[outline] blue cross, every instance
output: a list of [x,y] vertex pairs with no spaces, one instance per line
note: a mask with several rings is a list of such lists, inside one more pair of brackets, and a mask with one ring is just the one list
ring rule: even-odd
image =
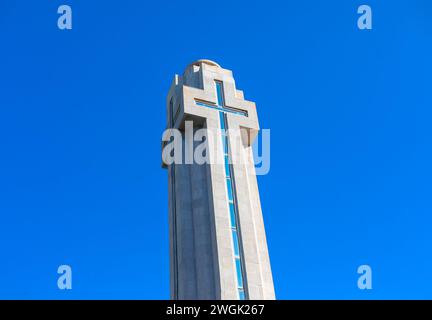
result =
[[248,112],[244,110],[227,106],[225,104],[223,93],[223,91],[222,82],[218,81],[216,81],[217,104],[214,103],[200,100],[195,100],[196,105],[205,107],[213,109],[215,109],[222,112],[231,113],[248,117]]
[[243,300],[247,299],[245,284],[245,279],[244,268],[242,264],[243,257],[241,250],[240,237],[238,231],[239,229],[237,213],[236,196],[235,188],[233,183],[234,177],[230,163],[231,163],[228,139],[226,113],[231,113],[248,117],[247,111],[235,108],[229,107],[225,105],[223,90],[223,83],[220,81],[215,81],[217,97],[217,104],[200,100],[195,100],[196,105],[218,110],[219,112],[220,125],[222,132],[222,144],[224,155],[224,159],[225,177],[227,189],[228,203],[230,218],[231,231],[234,248],[234,259],[237,281],[237,287],[239,299]]

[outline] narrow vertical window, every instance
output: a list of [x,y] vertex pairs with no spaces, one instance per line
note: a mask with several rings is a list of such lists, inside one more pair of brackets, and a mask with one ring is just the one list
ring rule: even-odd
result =
[[218,105],[220,106],[224,106],[223,86],[223,83],[220,81],[216,81],[216,89]]

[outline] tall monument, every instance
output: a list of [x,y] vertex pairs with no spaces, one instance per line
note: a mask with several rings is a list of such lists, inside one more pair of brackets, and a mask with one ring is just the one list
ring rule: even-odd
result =
[[[178,136],[182,143],[181,150],[174,150],[172,154],[178,152],[182,154],[183,162],[169,163],[163,155],[163,167],[168,168],[169,204],[170,263],[171,299],[241,299],[275,299],[273,282],[253,158],[252,145],[259,129],[256,107],[254,103],[244,99],[243,92],[236,89],[232,72],[209,60],[198,60],[187,67],[182,76],[175,75],[167,96],[167,129],[164,133],[164,148],[173,136],[173,131],[179,132]],[[207,158],[219,153],[221,161],[206,163],[188,162],[183,160],[189,146],[196,147],[198,143],[193,136],[199,130],[210,134],[202,140],[208,149],[204,152]],[[233,161],[234,153],[240,161]],[[231,132],[241,132],[237,137]]]

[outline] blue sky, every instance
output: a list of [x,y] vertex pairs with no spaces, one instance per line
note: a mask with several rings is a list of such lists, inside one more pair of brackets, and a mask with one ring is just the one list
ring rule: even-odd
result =
[[[432,5],[430,1],[221,1],[217,3],[201,1],[39,1],[0,1],[0,298],[61,299],[165,299],[169,297],[167,202],[167,173],[160,168],[160,141],[165,122],[165,97],[173,75],[198,58],[209,58],[234,71],[238,88],[244,90],[246,98],[257,103],[261,127],[271,129],[271,173],[258,178],[277,297],[281,299],[349,299],[432,298],[432,216],[431,86],[432,62]],[[360,31],[357,27],[357,6],[367,2],[373,9],[373,31]],[[73,31],[60,31],[57,27],[57,7],[63,3],[73,6]],[[357,287],[357,266],[368,263],[373,269],[373,290],[361,292]],[[73,290],[57,290],[57,267],[63,263],[73,266]]]

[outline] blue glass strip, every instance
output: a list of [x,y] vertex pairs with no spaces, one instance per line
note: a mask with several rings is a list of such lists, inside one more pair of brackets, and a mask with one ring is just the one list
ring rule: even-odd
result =
[[222,110],[219,106],[205,103],[204,102],[196,101],[196,104],[199,106],[201,106],[214,109],[221,110]]
[[239,241],[238,237],[237,232],[236,230],[232,230],[232,234],[234,246],[234,253],[235,257],[240,257],[239,245]]
[[241,263],[239,258],[236,258],[235,261],[236,268],[237,274],[237,278],[238,288],[243,288],[243,281],[242,274]]
[[223,149],[224,154],[228,154],[228,140],[226,136],[223,136],[223,147],[224,151]]
[[[222,126],[225,124],[221,123],[222,133],[222,137],[223,153],[226,155],[228,155],[228,138],[227,133]],[[222,114],[222,113],[223,112],[219,113]]]
[[239,115],[246,116],[247,116],[247,112],[245,111],[239,111],[231,109],[225,107],[221,107],[217,105],[210,104],[199,101],[195,101],[198,106],[208,107],[207,108],[215,109],[221,111]]
[[223,129],[223,138],[225,135],[225,121],[223,112],[221,112],[219,113],[220,125],[222,131]]
[[231,228],[236,228],[236,224],[235,211],[234,203],[230,202],[229,204],[230,216],[230,224]]
[[224,112],[234,113],[235,114],[245,116],[247,117],[248,116],[248,112],[246,111],[241,110],[233,108],[227,107],[229,106],[224,106],[223,109]]
[[225,156],[225,175],[226,177],[230,177],[230,169],[228,160],[228,156],[226,154]]
[[223,85],[220,81],[216,81],[216,87],[217,97],[218,105],[220,106],[224,106],[223,93]]
[[233,200],[233,195],[232,186],[231,179],[226,179],[227,186],[228,196],[228,200],[234,201]]
[[245,294],[244,290],[238,290],[239,294],[239,299],[241,300],[245,300]]

